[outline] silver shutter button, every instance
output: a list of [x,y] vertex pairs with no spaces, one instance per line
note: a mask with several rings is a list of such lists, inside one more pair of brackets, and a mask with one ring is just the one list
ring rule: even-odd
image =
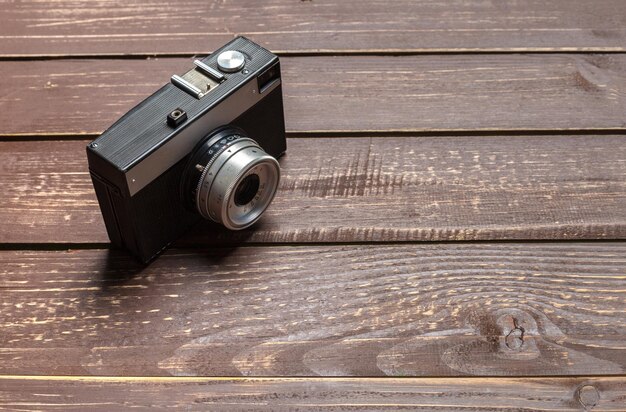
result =
[[218,55],[217,60],[218,67],[221,71],[230,73],[231,72],[235,72],[240,70],[244,67],[245,63],[245,57],[241,52],[232,50],[228,50],[223,52]]

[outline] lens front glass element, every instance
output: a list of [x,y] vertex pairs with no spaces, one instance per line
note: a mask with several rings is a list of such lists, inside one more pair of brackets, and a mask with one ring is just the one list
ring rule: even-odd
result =
[[[279,172],[275,163],[268,159],[263,158],[256,161],[250,162],[246,168],[241,174],[234,186],[235,188],[227,202],[226,219],[232,227],[237,227],[246,226],[251,221],[256,221],[269,205],[273,198],[278,184],[278,178]],[[253,154],[251,149],[248,154]]]
[[236,206],[243,206],[251,202],[256,195],[259,189],[260,181],[258,174],[250,174],[243,179],[239,184],[235,192],[234,198],[234,202]]

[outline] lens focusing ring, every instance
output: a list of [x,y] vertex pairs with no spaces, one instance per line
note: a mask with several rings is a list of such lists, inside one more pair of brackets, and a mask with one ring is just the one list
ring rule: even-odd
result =
[[[210,143],[207,153],[209,156],[202,172],[195,191],[196,210],[205,218],[222,224],[228,228],[234,230],[242,229],[251,225],[257,221],[273,199],[277,188],[280,176],[280,169],[277,161],[262,150],[254,140],[234,134]],[[259,178],[259,189],[251,201],[244,205],[237,205],[234,198],[234,194],[239,184],[250,174],[257,174]]]

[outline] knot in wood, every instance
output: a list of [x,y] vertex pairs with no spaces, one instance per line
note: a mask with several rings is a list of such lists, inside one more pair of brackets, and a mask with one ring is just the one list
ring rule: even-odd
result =
[[584,410],[590,410],[595,407],[598,403],[600,399],[600,395],[598,391],[594,386],[590,385],[585,385],[580,387],[577,393],[578,400],[581,405],[586,409]]
[[506,336],[505,341],[507,347],[512,350],[520,350],[524,342],[524,329],[518,326],[511,330]]

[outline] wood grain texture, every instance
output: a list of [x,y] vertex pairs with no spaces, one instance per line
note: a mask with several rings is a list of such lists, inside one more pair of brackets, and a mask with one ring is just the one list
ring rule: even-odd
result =
[[571,1],[565,0],[516,2],[512,1],[485,2],[477,0],[399,1],[318,0],[308,1],[269,0],[261,5],[255,0],[223,1],[189,0],[174,6],[165,0],[137,1],[106,0],[97,2],[64,0],[44,3],[31,0],[14,3],[0,9],[0,54],[8,57],[40,55],[166,54],[201,53],[213,50],[239,34],[246,35],[274,50],[286,53],[352,52],[493,51],[623,51],[626,40],[626,4],[620,0]]
[[[188,0],[184,2],[103,0],[9,1],[0,7],[0,332],[0,410],[107,410],[179,408],[189,410],[626,410],[626,242],[521,242],[525,240],[626,239],[626,2],[619,0],[440,1],[274,0]],[[83,139],[99,134],[118,117],[191,64],[190,55],[208,53],[240,33],[281,54],[289,147],[278,197],[260,224],[243,232],[229,232],[209,224],[199,225],[148,267],[140,266],[122,251],[106,250],[107,239],[87,171]]]
[[439,378],[331,378],[216,379],[212,378],[81,378],[0,377],[0,408],[20,410],[81,410],[98,411],[179,408],[189,411],[224,410],[235,411],[245,410],[276,411],[291,410],[373,411],[383,410],[492,411],[518,411],[523,410],[544,411],[567,410],[620,411],[626,409],[626,378],[592,377],[568,378],[485,378],[461,379]]
[[123,253],[103,250],[63,251],[0,251],[0,329],[0,374],[153,376],[162,375],[193,376],[361,376],[564,375],[623,374],[626,369],[626,243],[529,244],[478,244],[359,246],[246,247],[235,249],[218,248],[208,251],[170,250],[145,269],[138,266]]
[[[433,56],[351,56],[282,58],[286,124],[289,132],[417,131],[421,132],[444,131],[569,130],[626,129],[626,55],[437,55]],[[98,134],[133,106],[167,83],[172,73],[181,73],[193,65],[190,59],[159,59],[155,60],[75,60],[0,62],[0,135],[63,134]]]
[[[201,225],[182,240],[182,244],[217,244],[245,242],[296,242],[417,241],[514,239],[625,239],[626,232],[626,136],[502,136],[462,137],[307,138],[288,139],[288,152],[281,160],[282,178],[277,197],[259,223],[250,229],[234,232],[209,224]],[[0,142],[0,243],[84,243],[108,241],[87,168],[84,141]]]

